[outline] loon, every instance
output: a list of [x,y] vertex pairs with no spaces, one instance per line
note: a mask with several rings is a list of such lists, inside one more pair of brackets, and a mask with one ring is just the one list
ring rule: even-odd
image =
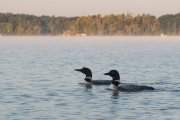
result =
[[111,80],[92,80],[92,73],[90,69],[85,67],[81,68],[83,69],[74,69],[77,71],[81,72],[86,75],[85,79],[83,80],[85,80],[85,84],[89,84],[98,85],[110,85],[111,84]]
[[120,83],[120,76],[117,70],[110,70],[109,72],[104,74],[104,75],[108,75],[112,77],[112,81],[111,84],[110,84],[108,89],[113,90],[117,90],[125,92],[136,92],[146,90],[154,90],[154,88],[149,86],[144,86],[143,84],[143,86],[132,84],[122,84],[119,86],[118,86]]

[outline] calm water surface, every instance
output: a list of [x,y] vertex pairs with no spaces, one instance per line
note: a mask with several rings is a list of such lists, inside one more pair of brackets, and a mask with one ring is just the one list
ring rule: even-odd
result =
[[[180,37],[102,37],[0,37],[0,120],[75,120],[92,120],[90,119],[107,120],[136,119],[138,120],[157,119],[180,120]],[[127,83],[132,83],[148,85],[155,87],[157,89],[153,92],[137,92],[133,93],[121,92],[115,95],[112,91],[105,90],[109,86],[93,86],[92,89],[88,89],[78,84],[78,83],[83,82],[84,75],[73,70],[84,66],[92,68],[94,79],[109,79],[111,78],[102,74],[112,69],[117,69],[120,73],[122,82]]]

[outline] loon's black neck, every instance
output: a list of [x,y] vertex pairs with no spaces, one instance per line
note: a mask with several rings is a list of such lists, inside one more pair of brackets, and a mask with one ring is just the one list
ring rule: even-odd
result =
[[120,80],[113,80],[112,83],[113,85],[118,86],[120,82]]
[[113,79],[111,84],[109,85],[109,89],[114,90],[118,90],[118,86],[120,82],[120,80],[118,79]]
[[120,82],[120,76],[119,75],[117,76],[113,76],[112,79],[113,77],[112,83],[113,85],[118,86]]
[[88,82],[91,82],[92,81],[92,77],[88,76],[86,76],[84,80]]
[[85,83],[91,83],[92,79],[92,73],[90,72],[85,74],[87,75],[86,76],[84,80],[87,82]]
[[113,76],[112,79],[115,80],[120,80],[120,76],[118,74],[117,76]]

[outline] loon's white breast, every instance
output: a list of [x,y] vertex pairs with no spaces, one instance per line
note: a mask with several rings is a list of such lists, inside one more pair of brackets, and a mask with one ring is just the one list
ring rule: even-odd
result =
[[110,90],[118,90],[118,86],[114,85],[115,84],[110,84],[109,87]]

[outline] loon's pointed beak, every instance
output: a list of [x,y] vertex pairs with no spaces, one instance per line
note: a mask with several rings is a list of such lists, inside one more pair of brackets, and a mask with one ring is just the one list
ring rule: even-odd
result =
[[111,75],[108,73],[104,73],[104,75]]
[[81,69],[75,69],[75,71],[77,71],[81,72]]

